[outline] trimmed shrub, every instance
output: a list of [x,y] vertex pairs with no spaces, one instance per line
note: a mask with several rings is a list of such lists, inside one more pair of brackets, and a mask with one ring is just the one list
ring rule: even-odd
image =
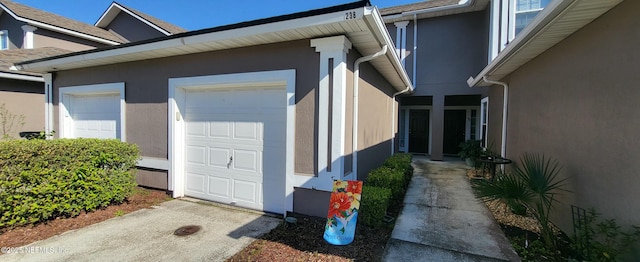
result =
[[16,140],[0,142],[0,227],[9,227],[35,223],[48,220],[60,216],[76,216],[82,211],[90,211],[123,201],[132,194],[135,187],[135,166],[139,157],[138,146],[115,140],[87,139],[58,139],[56,140]]
[[383,164],[384,167],[388,167],[397,170],[401,170],[405,176],[404,182],[406,187],[408,186],[414,171],[411,165],[412,159],[412,155],[407,153],[399,153],[392,156],[385,160]]
[[389,189],[364,185],[363,189],[360,212],[360,216],[359,220],[367,226],[372,227],[380,227],[384,225],[383,219],[385,215],[390,201],[391,195],[391,190]]
[[365,184],[369,186],[381,187],[382,188],[390,189],[392,194],[392,198],[393,202],[403,201],[402,200],[405,192],[406,186],[405,180],[406,180],[403,170],[398,170],[383,166],[378,168],[371,171],[368,176]]

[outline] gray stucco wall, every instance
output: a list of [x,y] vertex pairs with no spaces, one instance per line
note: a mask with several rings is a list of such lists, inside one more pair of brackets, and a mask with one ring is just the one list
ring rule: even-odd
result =
[[9,49],[18,49],[22,47],[24,39],[24,34],[21,26],[26,24],[16,20],[10,15],[3,11],[0,15],[0,30],[7,30],[9,34]]
[[132,42],[155,38],[165,36],[165,35],[146,24],[126,13],[121,11],[105,29],[113,32],[127,40]]
[[[548,156],[559,160],[563,168],[562,174],[567,180],[572,192],[560,195],[554,220],[566,232],[572,232],[570,205],[574,204],[584,208],[594,208],[605,218],[614,218],[623,225],[640,225],[640,199],[637,194],[640,187],[640,161],[640,148],[637,136],[640,129],[640,111],[638,107],[640,96],[638,67],[640,69],[640,30],[639,1],[624,1],[619,5],[511,74],[507,81],[510,85],[508,122],[507,157],[516,158],[525,152],[543,153]],[[491,107],[490,118],[498,118],[494,111],[502,108]],[[497,138],[498,127],[492,129],[490,136]],[[490,103],[498,103],[492,96]],[[502,88],[493,87],[498,93]]]
[[313,142],[316,133],[314,111],[315,113],[315,93],[319,79],[319,56],[310,45],[309,40],[296,41],[213,52],[201,53],[88,68],[57,72],[54,78],[54,126],[58,128],[58,103],[60,87],[119,82],[125,82],[126,118],[126,135],[128,142],[137,143],[143,156],[167,159],[167,114],[168,82],[169,78],[289,69],[296,69],[296,123],[295,172],[313,174],[316,148]]
[[[18,117],[24,115],[24,125],[20,124],[17,119],[13,125],[12,131],[9,135],[14,138],[18,138],[19,132],[24,131],[44,131],[44,83],[40,82],[23,81],[19,80],[0,78],[0,105],[4,104],[6,110],[11,114]],[[0,140],[3,134],[0,132]]]

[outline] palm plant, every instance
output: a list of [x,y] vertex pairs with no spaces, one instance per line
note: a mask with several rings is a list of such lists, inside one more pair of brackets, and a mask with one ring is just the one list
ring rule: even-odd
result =
[[548,247],[552,248],[556,247],[556,237],[550,225],[549,215],[554,203],[556,202],[555,195],[560,191],[565,191],[564,186],[565,179],[559,179],[558,175],[560,171],[559,162],[556,160],[548,159],[543,155],[525,153],[520,159],[521,165],[515,164],[512,172],[500,177],[493,182],[484,180],[475,182],[473,186],[474,187],[476,196],[485,201],[498,200],[503,202],[513,210],[519,207],[523,207],[532,214],[535,219],[541,224],[541,236]]

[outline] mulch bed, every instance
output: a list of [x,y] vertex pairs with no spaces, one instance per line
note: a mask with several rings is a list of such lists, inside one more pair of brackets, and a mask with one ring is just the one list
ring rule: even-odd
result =
[[373,229],[359,224],[356,229],[354,242],[345,246],[335,246],[327,243],[323,238],[326,218],[311,217],[298,214],[291,214],[297,218],[297,225],[286,225],[282,224],[226,261],[351,261],[355,260],[362,261],[380,261],[392,230],[391,226],[379,229]]
[[141,209],[149,208],[160,203],[171,199],[169,195],[164,191],[148,189],[140,187],[136,189],[134,194],[123,203],[106,207],[89,213],[84,212],[75,217],[57,218],[40,224],[18,227],[10,229],[8,228],[0,229],[0,247],[18,247],[22,246],[57,235],[61,234],[70,230],[78,229],[93,224],[118,216]]

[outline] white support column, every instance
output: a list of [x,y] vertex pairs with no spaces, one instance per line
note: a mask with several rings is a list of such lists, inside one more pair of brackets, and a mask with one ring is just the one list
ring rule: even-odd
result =
[[406,54],[406,49],[407,33],[406,35],[407,27],[410,21],[400,21],[402,22],[397,22],[393,24],[396,26],[396,42],[395,40],[396,48],[396,52],[401,61],[402,65],[406,68],[405,62]]
[[53,112],[52,89],[53,91],[52,75],[51,73],[47,73],[43,75],[45,90],[45,134],[51,134],[53,130]]
[[[311,45],[320,55],[320,71],[319,94],[317,109],[318,111],[318,178],[322,181],[329,181],[335,179],[340,179],[344,174],[345,123],[346,113],[347,55],[352,46],[351,42],[344,36],[336,36],[327,38],[311,39]],[[329,91],[332,86],[333,91],[330,97]],[[329,119],[329,110],[331,110],[331,119]],[[329,104],[331,96],[333,104]],[[329,129],[329,123],[331,123],[331,129]],[[329,64],[331,60],[333,64]]]
[[30,25],[24,25],[20,28],[22,28],[24,32],[23,47],[23,49],[33,49],[34,47],[34,39],[33,32],[38,28]]

